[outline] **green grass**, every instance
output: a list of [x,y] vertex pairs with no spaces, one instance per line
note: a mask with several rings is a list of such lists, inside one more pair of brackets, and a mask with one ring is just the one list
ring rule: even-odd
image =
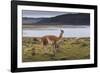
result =
[[60,44],[59,45],[58,51],[55,53],[55,56],[53,55],[54,53],[53,54],[53,49],[51,45],[48,45],[47,48],[48,53],[46,54],[45,55],[45,50],[42,46],[41,42],[38,41],[39,38],[37,37],[38,38],[34,37],[33,38],[31,37],[23,37],[22,46],[22,61],[24,62],[28,62],[43,61],[49,61],[64,60],[74,60],[89,59],[90,57],[90,39],[89,37],[77,38],[79,39],[73,38],[63,38]]

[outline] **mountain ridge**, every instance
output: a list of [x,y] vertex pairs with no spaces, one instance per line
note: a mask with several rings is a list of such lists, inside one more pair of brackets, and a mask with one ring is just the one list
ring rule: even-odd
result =
[[[27,18],[27,20],[30,19],[28,20],[32,19],[31,20],[29,23],[33,24],[37,24],[38,26],[38,24],[45,25],[61,25],[59,24],[64,25],[90,25],[90,14],[86,13],[76,13],[74,14],[67,14],[59,15],[54,17],[46,18]],[[23,20],[24,21],[27,22],[24,17]],[[22,23],[25,24],[24,22]]]

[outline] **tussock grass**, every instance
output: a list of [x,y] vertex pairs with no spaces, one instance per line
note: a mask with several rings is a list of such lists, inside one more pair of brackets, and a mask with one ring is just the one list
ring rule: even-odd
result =
[[22,61],[24,62],[28,62],[43,61],[50,61],[65,60],[74,60],[89,59],[90,57],[90,39],[89,37],[77,38],[79,39],[73,38],[63,38],[60,44],[59,45],[58,51],[56,53],[54,57],[53,53],[53,49],[51,45],[48,45],[46,50],[49,52],[46,54],[45,55],[45,50],[42,46],[41,42],[37,40],[39,39],[39,37],[35,38],[37,37],[23,37],[22,40],[23,38],[22,45]]

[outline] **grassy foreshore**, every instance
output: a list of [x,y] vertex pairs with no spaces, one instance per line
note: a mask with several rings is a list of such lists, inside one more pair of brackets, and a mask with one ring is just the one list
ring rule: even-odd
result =
[[63,38],[62,41],[59,45],[59,51],[56,52],[55,56],[53,56],[53,49],[51,45],[48,45],[47,50],[48,50],[48,54],[44,54],[45,50],[44,50],[40,41],[37,41],[41,38],[37,37],[23,37],[22,40],[23,38],[22,45],[22,61],[24,62],[28,62],[43,61],[49,61],[64,60],[74,60],[89,59],[90,57],[90,39],[89,37],[77,38]]
[[[48,28],[49,26],[49,29],[54,28],[54,29],[57,28],[62,28],[60,27],[65,28],[77,28],[82,27],[80,28],[88,27],[85,25],[80,25],[82,26],[76,25],[77,26],[69,25],[48,25],[42,24],[44,25],[38,24],[34,25],[36,24],[32,25],[34,24],[23,24],[22,28],[25,29],[35,29],[39,28],[37,29]],[[37,27],[37,25],[38,25],[38,26]]]

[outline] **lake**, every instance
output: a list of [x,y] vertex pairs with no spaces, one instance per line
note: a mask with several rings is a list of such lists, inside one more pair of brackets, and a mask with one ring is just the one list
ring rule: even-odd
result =
[[57,27],[52,28],[54,27],[50,28],[49,27],[47,28],[32,28],[34,29],[26,28],[28,29],[24,28],[23,27],[23,32],[22,30],[23,34],[23,37],[41,37],[45,35],[52,35],[59,36],[60,32],[61,29],[65,31],[64,32],[63,36],[66,37],[90,37],[90,26],[84,26],[86,27],[79,26],[77,27],[74,28],[74,27],[63,28],[65,27],[61,28],[55,28]]

